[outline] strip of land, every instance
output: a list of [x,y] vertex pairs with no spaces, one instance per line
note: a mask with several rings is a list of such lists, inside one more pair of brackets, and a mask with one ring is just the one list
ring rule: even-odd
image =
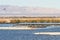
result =
[[50,35],[60,35],[60,32],[38,32],[33,34],[40,35],[38,34]]
[[60,23],[60,17],[0,17],[0,23],[23,23],[28,22],[32,23],[36,22],[45,23]]
[[36,28],[31,28],[25,27],[27,28],[19,27],[0,27],[0,30],[29,30],[38,29]]

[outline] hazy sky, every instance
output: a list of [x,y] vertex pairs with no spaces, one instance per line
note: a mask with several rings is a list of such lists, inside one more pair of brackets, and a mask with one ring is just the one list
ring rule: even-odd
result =
[[44,7],[49,8],[56,8],[60,9],[60,0],[0,0],[0,5],[16,5],[21,6],[25,6],[38,7],[43,7],[46,8]]

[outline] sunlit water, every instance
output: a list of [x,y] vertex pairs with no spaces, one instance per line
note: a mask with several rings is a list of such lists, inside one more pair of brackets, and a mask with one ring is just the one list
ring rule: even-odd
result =
[[[32,30],[0,30],[0,40],[60,40],[60,35],[36,35],[33,33],[40,32],[60,32],[60,27],[52,27],[48,28],[45,28]],[[9,27],[16,24],[0,24],[1,27],[5,26],[6,27],[7,26]]]

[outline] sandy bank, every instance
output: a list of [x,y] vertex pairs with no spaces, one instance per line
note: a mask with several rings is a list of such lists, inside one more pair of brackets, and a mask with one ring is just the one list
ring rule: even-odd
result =
[[32,30],[36,28],[31,28],[25,27],[27,28],[23,27],[0,27],[0,30]]
[[60,35],[60,32],[38,32],[33,34],[40,35],[38,34],[49,35]]

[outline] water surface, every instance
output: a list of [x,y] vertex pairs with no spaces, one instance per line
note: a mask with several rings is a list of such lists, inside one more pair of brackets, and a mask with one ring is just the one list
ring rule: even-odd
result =
[[[36,35],[33,33],[40,32],[60,32],[60,27],[52,27],[54,28],[50,27],[52,28],[44,28],[33,30],[0,30],[0,40],[60,40],[60,35]],[[16,24],[0,24],[0,27],[5,27],[3,26],[8,27],[15,25]]]

